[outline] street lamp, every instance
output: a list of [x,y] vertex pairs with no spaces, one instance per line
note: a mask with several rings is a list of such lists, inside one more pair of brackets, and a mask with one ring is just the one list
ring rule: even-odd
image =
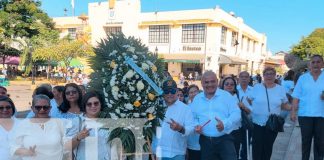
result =
[[154,54],[157,58],[158,54],[158,47],[156,45]]

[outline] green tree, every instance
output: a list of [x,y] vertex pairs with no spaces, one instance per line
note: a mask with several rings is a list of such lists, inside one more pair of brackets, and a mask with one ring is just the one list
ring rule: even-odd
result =
[[302,59],[308,59],[311,55],[315,54],[319,54],[323,56],[324,56],[324,28],[320,28],[322,29],[317,29],[311,33],[308,37],[303,37],[299,43],[293,46],[290,52],[295,55]]
[[58,62],[62,61],[64,63],[65,67],[68,67],[70,63],[73,58],[82,57],[93,56],[94,54],[92,47],[92,46],[83,43],[82,41],[78,40],[71,41],[67,39],[60,39],[57,44],[49,45],[51,46],[46,46],[39,48],[35,49],[32,56],[33,60],[43,60],[49,62],[54,62],[52,61]]
[[4,50],[1,54],[2,58],[6,56],[11,56],[13,52],[8,52],[8,46],[12,46],[14,44],[21,44],[17,48],[22,51],[22,64],[27,66],[25,67],[27,68],[26,72],[29,73],[32,64],[32,51],[39,47],[49,46],[52,43],[58,39],[58,32],[54,28],[54,24],[51,18],[44,12],[40,8],[41,4],[40,1],[30,0],[6,0],[0,2],[0,45],[4,46]]

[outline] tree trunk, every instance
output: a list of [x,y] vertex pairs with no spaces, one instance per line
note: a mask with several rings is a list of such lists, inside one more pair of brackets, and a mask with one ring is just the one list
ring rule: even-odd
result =
[[48,60],[47,73],[47,79],[49,79],[49,78],[50,72],[49,74],[50,70],[50,66],[51,68],[50,64],[50,60]]

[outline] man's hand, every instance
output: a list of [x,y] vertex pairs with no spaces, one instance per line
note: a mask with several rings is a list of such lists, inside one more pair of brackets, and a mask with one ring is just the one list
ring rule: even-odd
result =
[[195,132],[199,133],[197,134],[202,134],[202,129],[203,127],[199,125],[195,127]]
[[224,125],[222,121],[216,117],[215,116],[215,121],[216,119],[217,123],[216,127],[219,132],[223,131],[224,129]]
[[294,111],[293,107],[292,110],[290,114],[290,118],[294,123],[296,121],[297,117],[296,115],[296,111]]
[[175,131],[179,131],[182,130],[183,127],[178,123],[172,119],[171,118],[171,122],[167,122],[169,125],[170,123],[170,128]]

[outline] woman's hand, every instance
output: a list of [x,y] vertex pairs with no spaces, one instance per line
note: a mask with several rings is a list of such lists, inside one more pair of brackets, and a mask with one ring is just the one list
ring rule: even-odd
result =
[[84,129],[78,133],[76,138],[77,138],[78,141],[82,141],[80,140],[84,139],[89,136],[89,131],[91,130],[84,127]]
[[21,148],[17,149],[17,152],[16,150],[15,154],[21,156],[26,156],[31,157],[36,156],[36,145],[33,146],[28,148],[29,149],[25,148]]
[[245,106],[243,102],[239,102],[238,104],[239,108],[240,108],[248,114],[252,111],[251,110]]

